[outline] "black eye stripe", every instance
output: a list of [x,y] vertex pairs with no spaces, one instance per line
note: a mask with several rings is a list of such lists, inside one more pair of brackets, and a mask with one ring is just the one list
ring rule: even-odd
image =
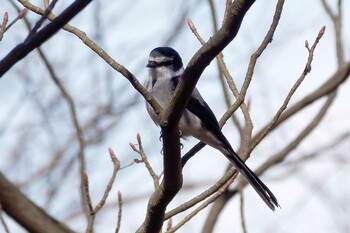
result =
[[170,61],[167,61],[156,63],[156,67],[166,66],[173,65],[173,60],[168,60]]

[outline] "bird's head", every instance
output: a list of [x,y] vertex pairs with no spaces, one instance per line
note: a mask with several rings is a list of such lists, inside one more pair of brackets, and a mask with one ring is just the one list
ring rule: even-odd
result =
[[146,66],[152,70],[154,69],[159,71],[162,70],[168,70],[172,71],[172,73],[176,74],[183,70],[183,65],[182,60],[178,52],[173,49],[169,47],[157,47],[151,51],[149,56],[148,63]]

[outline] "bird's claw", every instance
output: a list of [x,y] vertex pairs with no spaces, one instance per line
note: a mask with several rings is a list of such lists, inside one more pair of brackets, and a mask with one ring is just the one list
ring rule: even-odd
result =
[[162,132],[163,131],[160,131],[159,141],[162,142],[163,141],[162,137],[163,139]]

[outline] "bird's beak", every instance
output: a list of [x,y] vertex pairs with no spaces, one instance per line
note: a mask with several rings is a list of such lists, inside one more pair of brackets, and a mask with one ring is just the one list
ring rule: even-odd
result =
[[151,68],[155,68],[157,64],[155,61],[148,61],[148,65],[147,63],[146,67]]

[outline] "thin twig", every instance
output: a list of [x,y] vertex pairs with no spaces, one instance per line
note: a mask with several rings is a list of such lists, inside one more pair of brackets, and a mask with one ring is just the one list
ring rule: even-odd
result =
[[[302,130],[295,140],[290,143],[283,149],[275,155],[270,156],[270,159],[267,161],[257,169],[253,172],[258,176],[261,176],[264,172],[281,163],[288,156],[289,152],[296,148],[305,138],[307,136],[314,130],[323,118],[330,107],[335,98],[335,92],[332,92],[326,102],[322,107],[319,112],[306,128]],[[239,184],[233,189],[225,193],[225,199],[223,200],[225,203],[229,200],[236,194],[238,194],[243,187],[249,183],[245,179],[241,179]],[[222,209],[225,204],[221,203],[219,207],[215,208],[215,213],[220,213]]]
[[246,72],[246,76],[240,92],[240,96],[238,99],[244,99],[246,95],[247,90],[249,86],[253,76],[257,60],[262,54],[265,50],[269,43],[271,43],[273,39],[274,34],[277,28],[282,12],[284,4],[284,0],[279,0],[276,5],[275,11],[271,25],[265,37],[260,45],[256,51],[251,56],[249,64]]
[[[41,59],[44,63],[49,73],[50,78],[52,79],[60,91],[63,97],[66,101],[68,105],[73,124],[76,131],[76,136],[78,140],[79,144],[79,150],[80,172],[79,174],[82,176],[83,172],[86,168],[85,167],[85,152],[84,154],[85,146],[85,141],[83,135],[83,130],[81,129],[79,121],[78,121],[76,108],[73,99],[60,81],[47,57],[39,46],[37,50]],[[63,151],[57,154],[50,164],[43,169],[41,169],[32,176],[27,180],[32,180],[33,176],[39,175],[47,171],[57,163],[63,155]],[[81,188],[80,186],[81,193],[81,197],[82,207],[87,218],[90,215],[86,205],[86,203],[83,185],[83,177],[81,177]],[[20,10],[11,0],[11,4],[19,11],[19,18],[23,17],[26,12],[26,9]],[[24,17],[24,21],[29,31],[30,31],[30,25],[28,21]]]
[[[23,18],[27,11],[27,9],[25,8],[21,10],[20,9],[19,13],[15,19],[10,23],[6,26],[6,24],[7,22],[2,24],[1,26],[0,35],[0,42],[2,37],[1,34],[2,32],[2,34],[10,29],[18,20]],[[4,21],[6,16],[8,19],[8,15],[6,11],[4,15]]]
[[[86,45],[100,57],[109,65],[115,70],[122,74],[144,98],[152,107],[158,115],[162,110],[161,106],[157,103],[154,99],[143,86],[129,70],[120,64],[116,61],[105,51],[97,44],[86,35],[86,33],[74,27],[69,24],[65,24],[62,28],[67,31],[75,35]],[[23,6],[36,13],[42,15],[45,13],[45,10],[38,7],[25,0],[18,0]],[[50,21],[54,21],[57,17],[52,13],[47,16]]]
[[120,162],[117,158],[114,152],[110,147],[109,149],[109,153],[114,166],[114,168],[113,173],[107,186],[103,196],[101,200],[96,206],[94,210],[95,213],[97,213],[104,205],[112,188],[114,182],[117,174],[120,168]]
[[89,188],[89,183],[88,176],[86,172],[87,171],[83,171],[83,176],[82,174],[83,179],[83,183],[84,193],[86,197],[87,204],[89,208],[90,214],[93,213],[93,209],[90,195]]
[[[67,102],[74,127],[76,132],[76,136],[78,140],[79,144],[79,152],[78,154],[79,158],[80,170],[80,174],[83,174],[83,171],[86,170],[85,151],[86,142],[85,144],[84,134],[79,122],[77,114],[77,111],[75,103],[73,99],[57,76],[51,64],[48,60],[47,56],[44,53],[40,48],[37,48],[40,57],[43,61],[50,75],[50,77],[53,81],[56,86],[57,86],[66,102]],[[86,216],[88,216],[88,213],[85,207],[85,203],[83,191],[83,178],[81,178],[82,205]]]
[[[350,63],[346,63],[345,65],[341,67],[328,79],[319,87],[311,93],[305,96],[299,101],[290,107],[279,117],[278,121],[275,126],[272,130],[276,129],[276,125],[280,125],[301,110],[305,108],[316,101],[328,95],[338,89],[350,76]],[[255,141],[265,129],[268,126],[266,125],[254,135],[252,141]]]
[[124,166],[119,169],[122,170],[123,170],[129,167],[130,167],[136,163],[137,162],[133,161],[129,163],[130,164],[124,165]]
[[181,30],[183,29],[183,25],[186,20],[188,13],[189,9],[188,5],[186,1],[184,1],[183,4],[184,9],[181,11],[181,15],[177,16],[178,20],[176,24],[175,22],[172,26],[172,30],[169,34],[167,38],[163,41],[164,46],[168,46],[172,44],[175,39],[181,35]]
[[342,33],[342,1],[338,0],[337,9],[337,13],[333,13],[333,12],[328,4],[325,0],[321,0],[322,5],[327,14],[330,18],[333,24],[335,32],[336,46],[336,50],[338,63],[338,67],[341,67],[344,63],[344,59]]
[[244,209],[244,200],[243,187],[241,187],[240,190],[240,208],[241,224],[243,233],[247,233],[246,222],[245,224]]
[[120,230],[122,215],[122,206],[123,202],[122,195],[120,191],[118,191],[118,212],[117,225],[115,233],[118,233]]
[[167,223],[166,231],[170,231],[173,227],[173,223],[172,218],[170,218]]
[[311,70],[311,64],[313,59],[314,51],[319,41],[322,37],[325,31],[325,26],[320,30],[316,39],[311,48],[309,48],[308,44],[306,41],[305,46],[309,53],[308,59],[304,69],[301,75],[289,92],[282,105],[277,112],[270,123],[269,124],[259,136],[252,144],[250,147],[249,152],[253,151],[256,146],[261,142],[270,131],[270,130],[274,128],[279,118],[285,109],[286,109],[289,102],[291,98],[296,91],[307,75]]
[[[283,162],[288,155],[317,127],[326,114],[333,102],[335,98],[335,91],[329,95],[326,101],[312,121],[301,131],[297,137],[281,150],[275,154],[270,156],[269,159],[253,172],[259,176],[272,167],[277,165]],[[242,187],[248,184],[245,180],[241,180],[237,187]],[[235,194],[239,191],[236,187],[235,189],[231,190],[229,195],[233,196]]]
[[142,144],[141,137],[139,133],[137,135],[138,146],[138,150],[133,143],[129,143],[129,144],[133,151],[134,151],[140,155],[142,159],[141,161],[139,160],[134,160],[134,162],[138,163],[142,162],[146,165],[145,166],[153,180],[155,191],[159,186],[159,182],[160,178],[159,177],[154,171],[148,160],[148,159],[143,149]]
[[46,10],[49,6],[49,0],[43,0],[44,7]]
[[0,78],[15,64],[22,59],[27,55],[33,50],[38,47],[42,44],[52,36],[59,30],[70,20],[75,16],[89,4],[93,0],[80,0],[74,2],[68,7],[54,20],[44,27],[39,31],[33,34],[29,37],[22,43],[18,45],[7,54],[0,62]]
[[[90,214],[88,218],[88,223],[86,231],[86,233],[88,233],[92,232],[93,228],[94,221],[97,214],[104,205],[112,188],[115,179],[120,167],[120,163],[115,154],[113,150],[110,147],[109,152],[110,156],[113,163],[114,167],[113,173],[106,188],[104,193],[103,196],[98,204],[93,209],[89,192],[88,181],[88,177],[85,171],[83,174],[85,195],[90,212]],[[121,194],[118,193],[118,202],[120,197],[121,200]],[[120,203],[120,207],[119,211],[121,216],[121,205]],[[118,217],[118,222],[119,220],[119,215]],[[119,225],[120,227],[120,223],[119,221]]]
[[321,0],[321,2],[323,6],[324,9],[331,19],[333,21],[335,21],[335,17],[336,17],[334,13],[332,11],[330,7],[326,1],[327,0]]
[[222,186],[220,188],[216,193],[211,196],[204,202],[198,207],[194,210],[181,221],[170,230],[168,231],[165,232],[167,233],[171,233],[176,231],[189,221],[201,211],[207,207],[208,205],[212,203],[220,197],[227,189],[232,183],[235,179],[238,173],[234,173],[236,174],[234,175]]
[[44,14],[42,16],[37,22],[34,26],[30,33],[29,34],[26,40],[28,40],[32,39],[33,35],[37,33],[38,30],[46,19],[47,19],[48,16],[52,11],[56,4],[58,0],[53,0],[50,4],[45,10]]
[[3,21],[1,25],[0,26],[0,41],[1,41],[6,30],[6,26],[8,22],[8,12],[5,12],[3,17]]
[[320,147],[319,147],[313,152],[299,157],[293,160],[289,160],[284,162],[284,165],[292,164],[296,164],[300,163],[301,164],[309,160],[311,160],[321,154],[329,154],[325,152],[330,152],[335,150],[337,145],[339,145],[350,138],[350,131],[346,131],[348,132],[343,133],[339,136],[335,138],[329,143]]
[[2,215],[3,210],[2,212],[2,205],[0,200],[0,221],[3,226],[6,233],[10,233],[9,229]]
[[233,167],[231,167],[219,181],[218,181],[212,186],[195,197],[177,207],[165,214],[164,220],[166,220],[190,208],[209,197],[215,193],[222,187],[226,184],[225,183],[233,177],[236,177],[238,173],[236,169]]

